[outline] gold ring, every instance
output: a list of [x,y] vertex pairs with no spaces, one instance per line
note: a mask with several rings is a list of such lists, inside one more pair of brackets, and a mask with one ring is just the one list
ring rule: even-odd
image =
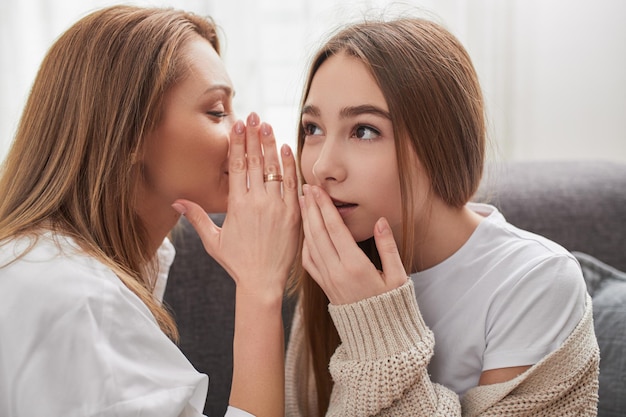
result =
[[264,182],[278,181],[281,182],[283,181],[283,176],[280,174],[275,174],[271,173],[269,174],[265,174],[264,177]]

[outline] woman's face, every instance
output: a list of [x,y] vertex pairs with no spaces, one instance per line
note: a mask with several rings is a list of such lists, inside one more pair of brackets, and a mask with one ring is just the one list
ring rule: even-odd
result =
[[145,139],[145,150],[142,157],[145,191],[141,197],[149,199],[149,204],[161,204],[168,208],[177,198],[184,198],[199,203],[207,212],[224,212],[227,206],[228,184],[228,172],[227,161],[230,131],[235,120],[232,107],[233,88],[232,83],[218,54],[207,40],[197,36],[188,43],[184,56],[188,71],[184,77],[169,89],[164,98],[162,116],[155,130],[149,133]]
[[373,77],[362,62],[343,53],[328,58],[315,73],[302,112],[302,125],[306,135],[301,154],[301,169],[306,182],[323,187],[335,202],[339,212],[357,242],[372,237],[375,223],[380,217],[386,217],[397,239],[401,236],[401,195],[393,129],[386,100]]

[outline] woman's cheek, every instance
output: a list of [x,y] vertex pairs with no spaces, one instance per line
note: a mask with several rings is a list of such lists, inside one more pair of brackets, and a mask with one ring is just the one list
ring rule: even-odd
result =
[[311,184],[315,183],[313,172],[313,168],[316,158],[311,151],[307,150],[305,146],[302,151],[300,161],[301,172],[306,183]]

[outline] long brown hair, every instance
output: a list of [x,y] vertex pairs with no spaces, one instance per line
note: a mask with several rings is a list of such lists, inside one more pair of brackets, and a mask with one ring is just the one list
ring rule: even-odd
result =
[[[433,192],[450,206],[461,207],[468,202],[477,189],[482,175],[485,149],[485,119],[482,95],[475,70],[467,53],[459,41],[441,25],[425,19],[415,18],[403,18],[390,21],[369,21],[352,25],[335,34],[314,56],[305,85],[302,101],[304,106],[315,73],[330,56],[343,53],[359,59],[373,75],[386,100],[393,125],[401,191],[404,230],[413,230],[415,225],[413,201],[414,197],[415,168],[411,164],[411,155],[416,155],[428,176]],[[328,299],[312,278],[301,268],[295,280],[300,299],[310,368],[314,374],[316,399],[300,398],[305,402],[317,401],[318,415],[323,416],[328,408],[333,383],[328,368],[330,358],[340,342],[338,335],[327,309]],[[407,271],[413,263],[414,246],[413,233],[404,233],[400,247],[400,254]],[[381,268],[373,238],[358,244],[376,265]],[[305,133],[301,125],[298,134],[298,154],[302,151]],[[308,381],[308,377],[301,377],[298,381]]]
[[134,199],[142,173],[136,157],[142,150],[142,138],[158,123],[164,94],[172,84],[185,75],[184,48],[190,37],[199,35],[208,40],[219,54],[219,41],[212,20],[177,10],[117,6],[96,11],[78,21],[57,40],[44,59],[34,82],[11,148],[2,167],[0,182],[0,241],[22,235],[36,236],[41,229],[50,229],[72,237],[87,252],[111,268],[120,278],[150,309],[163,331],[173,339],[177,339],[177,328],[171,316],[152,295],[153,278],[156,267],[153,253],[149,253],[147,232],[136,212]]

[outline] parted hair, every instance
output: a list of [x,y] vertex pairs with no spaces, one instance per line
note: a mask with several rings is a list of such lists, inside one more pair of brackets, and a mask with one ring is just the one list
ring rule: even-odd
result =
[[72,237],[82,249],[111,268],[119,277],[150,309],[163,331],[174,340],[178,337],[175,323],[171,316],[152,295],[156,265],[153,253],[149,253],[147,232],[135,209],[135,198],[142,175],[141,164],[135,162],[142,149],[144,137],[159,121],[164,93],[185,74],[184,49],[190,38],[198,35],[208,40],[219,54],[220,47],[216,27],[211,19],[172,9],[115,6],[96,11],[82,18],[59,37],[45,56],[32,86],[12,145],[0,171],[0,242],[19,236],[31,236],[35,239],[41,230],[50,230]]
[[[404,230],[414,230],[414,185],[416,175],[411,156],[417,156],[430,182],[432,192],[450,206],[461,207],[469,201],[476,191],[482,176],[485,153],[486,132],[483,99],[477,76],[469,55],[457,38],[441,25],[430,20],[419,18],[400,18],[392,20],[370,20],[348,26],[331,37],[313,57],[305,84],[302,101],[304,105],[314,76],[322,64],[332,55],[345,54],[361,61],[370,72],[384,95],[391,116],[398,164]],[[296,275],[295,286],[300,298],[310,366],[305,368],[313,371],[317,398],[300,398],[304,403],[317,404],[318,416],[324,415],[328,407],[332,385],[332,380],[328,371],[328,363],[340,340],[327,309],[328,300],[322,290],[302,268]],[[400,254],[407,271],[413,263],[414,244],[413,233],[404,233],[400,247]],[[381,267],[373,239],[358,243],[377,267]],[[305,135],[301,125],[298,132],[298,153],[302,151]],[[306,376],[298,381],[309,381]],[[297,392],[308,393],[307,388]]]

